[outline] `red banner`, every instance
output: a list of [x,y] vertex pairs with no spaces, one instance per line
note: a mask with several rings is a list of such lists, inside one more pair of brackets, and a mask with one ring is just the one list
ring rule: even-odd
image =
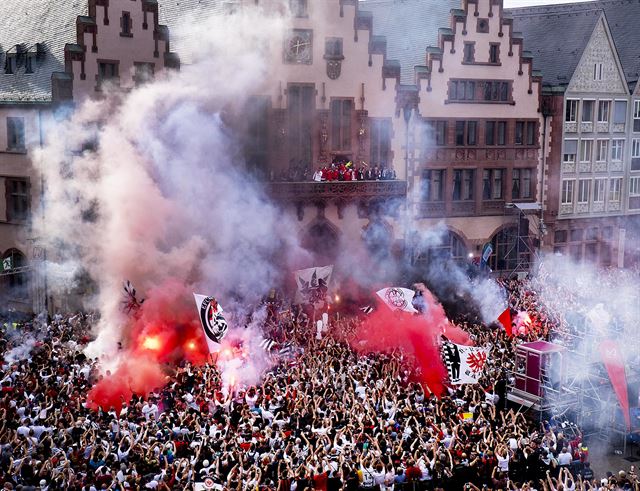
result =
[[630,411],[624,361],[622,354],[617,343],[612,340],[603,340],[599,348],[600,354],[623,412],[625,423],[629,430],[631,426],[630,417]]
[[503,325],[506,331],[509,336],[512,336],[512,319],[510,309],[508,306],[503,313],[498,317],[498,321]]

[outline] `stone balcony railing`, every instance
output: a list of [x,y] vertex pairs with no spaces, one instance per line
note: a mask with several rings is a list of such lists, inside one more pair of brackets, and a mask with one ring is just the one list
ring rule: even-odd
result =
[[275,200],[298,202],[308,202],[334,200],[354,201],[371,199],[404,198],[407,193],[407,182],[402,180],[383,180],[379,181],[342,181],[320,182],[271,182],[267,184],[268,194]]

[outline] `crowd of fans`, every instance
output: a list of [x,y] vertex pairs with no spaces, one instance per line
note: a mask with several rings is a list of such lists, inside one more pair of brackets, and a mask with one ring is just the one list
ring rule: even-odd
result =
[[278,176],[271,175],[271,180],[298,182],[312,181],[317,182],[352,181],[365,181],[396,180],[396,173],[394,169],[383,165],[375,165],[369,166],[363,162],[359,166],[350,161],[337,159],[333,163],[319,167],[314,171],[310,170],[309,166],[302,164],[297,165],[292,162],[287,171],[284,171]]
[[[307,315],[290,311],[285,316],[270,315],[268,331],[300,348],[265,373],[259,385],[228,389],[215,365],[194,366],[187,362],[172,369],[170,382],[149,394],[135,396],[120,409],[91,410],[85,406],[88,391],[100,375],[98,363],[81,353],[96,319],[85,314],[4,325],[0,347],[4,361],[0,378],[2,387],[0,435],[0,484],[4,489],[41,490],[121,490],[130,489],[191,490],[208,477],[215,489],[297,491],[312,490],[464,490],[571,491],[629,489],[640,490],[634,469],[596,478],[579,431],[530,417],[505,405],[505,376],[513,363],[516,338],[509,338],[497,327],[462,320],[459,326],[468,331],[476,344],[490,348],[489,364],[478,384],[452,387],[439,399],[414,380],[415,365],[408,353],[357,354],[348,343],[364,316],[345,316],[334,320],[324,338],[318,339]],[[545,337],[559,320],[536,300],[533,286],[524,281],[505,281],[512,307],[529,309],[535,327],[522,336],[529,338]]]

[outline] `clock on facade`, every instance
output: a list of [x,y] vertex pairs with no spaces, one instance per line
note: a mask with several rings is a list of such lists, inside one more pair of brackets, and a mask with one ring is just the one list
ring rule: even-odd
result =
[[312,43],[313,39],[313,34],[312,30],[294,29],[285,37],[284,44],[284,59],[285,63],[300,64],[311,64],[312,62],[313,47]]

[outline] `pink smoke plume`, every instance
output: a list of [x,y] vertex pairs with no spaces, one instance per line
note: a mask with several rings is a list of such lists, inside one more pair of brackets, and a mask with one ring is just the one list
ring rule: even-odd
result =
[[401,349],[414,356],[421,371],[417,379],[439,397],[443,394],[445,386],[446,370],[442,361],[439,348],[440,338],[443,335],[456,344],[471,345],[470,338],[466,333],[449,322],[442,307],[424,285],[415,285],[421,291],[425,306],[425,312],[420,315],[416,315],[404,312],[393,312],[384,304],[380,302],[377,309],[358,329],[352,344],[356,350],[368,352],[389,352],[397,348]]

